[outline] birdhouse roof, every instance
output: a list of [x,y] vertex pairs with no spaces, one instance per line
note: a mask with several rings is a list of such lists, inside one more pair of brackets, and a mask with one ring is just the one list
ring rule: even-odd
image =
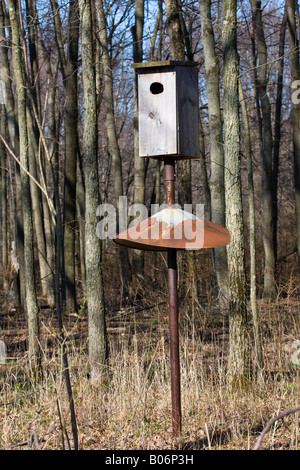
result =
[[172,68],[180,66],[189,67],[199,67],[199,63],[192,61],[180,61],[170,60],[167,60],[163,61],[156,61],[148,62],[136,63],[132,63],[131,67],[135,69],[142,69],[140,70],[151,69]]

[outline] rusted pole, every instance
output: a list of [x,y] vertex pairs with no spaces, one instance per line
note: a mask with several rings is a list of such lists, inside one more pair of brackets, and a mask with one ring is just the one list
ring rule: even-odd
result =
[[[172,412],[172,423],[173,437],[179,437],[181,430],[181,404],[180,381],[179,339],[178,318],[178,301],[177,278],[177,264],[176,249],[168,248],[168,279],[169,301],[169,319],[170,341],[171,384]],[[175,163],[174,159],[165,159],[164,164],[164,174],[166,203],[171,207],[175,202]]]

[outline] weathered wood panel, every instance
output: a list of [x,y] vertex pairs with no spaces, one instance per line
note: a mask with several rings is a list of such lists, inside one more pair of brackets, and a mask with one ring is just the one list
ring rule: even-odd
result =
[[199,141],[198,130],[198,68],[180,65],[141,67],[138,72],[139,152],[140,156],[157,158],[168,155],[180,158],[197,158]]
[[177,153],[177,136],[176,87],[175,82],[176,76],[175,72],[156,73],[144,74],[139,75],[139,145],[140,156],[157,156]]

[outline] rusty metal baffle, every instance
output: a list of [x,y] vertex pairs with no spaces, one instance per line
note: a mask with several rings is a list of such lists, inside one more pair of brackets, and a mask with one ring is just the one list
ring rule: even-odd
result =
[[[168,248],[168,279],[169,301],[169,319],[170,341],[171,384],[172,412],[172,425],[173,437],[179,437],[181,430],[181,403],[180,380],[179,338],[178,317],[178,299],[177,276],[177,262],[176,249],[172,248]],[[175,161],[170,159],[165,159],[164,164],[164,173],[166,204],[171,207],[175,202]]]

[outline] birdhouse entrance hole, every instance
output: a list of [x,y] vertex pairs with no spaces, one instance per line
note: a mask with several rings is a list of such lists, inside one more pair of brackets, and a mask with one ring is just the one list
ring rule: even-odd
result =
[[164,89],[164,87],[162,83],[158,82],[153,82],[150,86],[150,91],[153,95],[157,95],[163,93]]

